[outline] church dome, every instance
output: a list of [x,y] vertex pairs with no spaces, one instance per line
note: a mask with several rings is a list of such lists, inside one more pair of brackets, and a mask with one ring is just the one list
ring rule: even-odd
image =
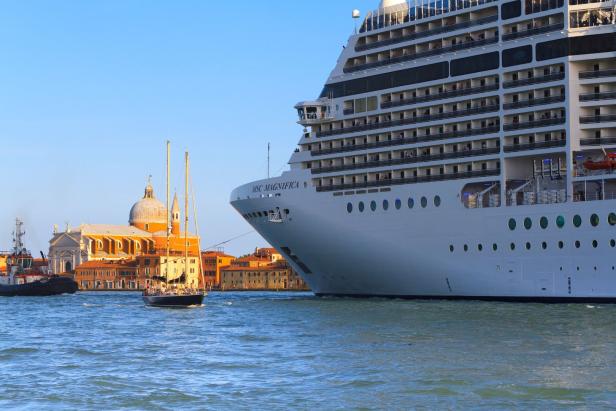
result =
[[129,220],[129,224],[135,226],[135,225],[154,224],[167,224],[167,214],[165,205],[155,198],[153,189],[150,183],[146,187],[144,197],[133,205],[130,211]]

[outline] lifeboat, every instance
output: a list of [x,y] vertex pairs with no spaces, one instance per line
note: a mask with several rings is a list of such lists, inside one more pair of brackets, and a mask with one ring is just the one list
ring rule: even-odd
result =
[[589,160],[583,163],[584,168],[588,170],[612,170],[612,171],[616,169],[616,153],[606,153],[604,159],[600,161],[595,161]]

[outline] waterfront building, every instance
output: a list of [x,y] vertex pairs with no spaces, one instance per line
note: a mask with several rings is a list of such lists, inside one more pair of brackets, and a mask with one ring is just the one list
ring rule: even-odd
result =
[[[118,225],[84,224],[76,228],[67,227],[64,232],[55,231],[50,241],[49,258],[49,265],[52,272],[57,274],[70,273],[78,266],[91,261],[123,261],[132,260],[140,256],[148,256],[152,259],[157,259],[163,270],[168,267],[171,279],[180,269],[180,260],[184,262],[185,236],[181,229],[181,218],[177,195],[174,199],[170,215],[171,226],[169,236],[167,236],[166,228],[167,211],[163,203],[156,199],[152,185],[148,182],[143,198],[136,202],[129,212],[129,226]],[[187,237],[188,245],[189,261],[199,262],[199,238],[194,234],[188,233]],[[199,271],[191,267],[188,274],[191,279],[190,283],[199,283]],[[172,257],[167,262],[166,258],[167,240]]]
[[201,253],[203,268],[205,285],[207,289],[215,288],[220,286],[220,272],[221,268],[230,266],[236,258],[221,251],[205,251]]
[[308,291],[309,289],[304,280],[283,260],[263,265],[234,265],[221,269],[221,281],[220,288],[224,291],[231,291],[235,290],[242,291],[259,290],[264,291],[279,291],[283,290],[294,291]]
[[230,201],[240,214],[299,271],[317,295],[368,295],[436,298],[470,298],[567,301],[602,299],[616,300],[616,232],[616,26],[615,3],[572,0],[426,1],[383,0],[377,9],[368,13],[356,32],[351,35],[318,98],[295,105],[303,131],[289,161],[291,169],[275,177],[246,184],[233,190]]

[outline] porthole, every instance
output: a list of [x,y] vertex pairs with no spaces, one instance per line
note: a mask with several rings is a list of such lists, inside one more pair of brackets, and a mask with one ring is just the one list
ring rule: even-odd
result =
[[612,226],[616,225],[616,213],[610,213],[608,217],[608,223]]
[[546,250],[548,246],[547,243],[548,242],[542,242],[542,249],[545,250]]
[[593,248],[597,248],[598,246],[598,242],[597,240],[593,240],[592,244]]
[[514,251],[516,247],[515,244],[516,243],[512,243],[510,244],[510,248],[513,252]]
[[363,213],[365,208],[364,202],[359,202],[358,207],[359,211]]
[[590,222],[593,227],[597,227],[599,225],[600,219],[598,215],[596,214],[592,214],[590,218]]
[[436,207],[440,207],[441,203],[441,199],[438,195],[434,197],[434,204]]
[[454,251],[454,247],[455,246],[451,245],[449,247],[450,252],[453,253]]
[[529,242],[527,242],[526,245],[525,244],[527,250],[531,250],[531,243]]
[[402,206],[402,201],[400,199],[396,199],[395,202],[395,208],[398,210],[400,210]]
[[575,241],[575,247],[579,249],[581,246],[581,244],[579,240],[577,241]]
[[353,207],[352,203],[348,203],[347,206],[347,211],[348,213],[352,213],[353,209]]
[[284,211],[286,215],[289,215],[290,214],[290,210],[289,209],[285,209]]
[[483,251],[483,246],[482,244],[478,244],[478,251]]
[[370,206],[370,207],[373,212],[376,211],[377,207],[377,205],[376,201],[371,201]]
[[582,219],[579,215],[575,215],[573,219],[573,222],[574,226],[579,228],[580,227],[582,223]]
[[562,216],[558,216],[556,220],[557,227],[559,228],[563,228],[565,224],[565,218]]
[[542,217],[540,220],[540,225],[542,229],[547,229],[548,227],[549,222],[547,218],[548,217]]
[[408,201],[408,207],[409,209],[413,209],[414,207],[414,200],[413,198],[409,198]]
[[524,227],[528,230],[530,230],[532,227],[532,222],[531,218],[525,218],[524,223]]
[[564,243],[563,241],[559,241],[558,244],[559,249],[563,249],[564,247]]
[[387,211],[389,207],[389,203],[388,200],[383,200],[383,208],[386,212]]
[[493,251],[497,251],[498,250],[498,246],[495,242],[492,247],[493,249]]
[[468,252],[468,245],[465,244],[464,247],[464,251],[467,252]]
[[421,206],[422,208],[426,208],[428,203],[428,201],[426,197],[422,197],[421,200]]
[[508,225],[510,230],[513,231],[516,229],[517,224],[515,219],[511,218],[509,221]]
[[616,247],[616,240],[612,239],[610,242],[610,246],[613,248]]

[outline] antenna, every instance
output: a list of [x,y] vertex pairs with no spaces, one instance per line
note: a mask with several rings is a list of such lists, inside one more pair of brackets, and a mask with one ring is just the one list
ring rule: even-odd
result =
[[267,150],[267,177],[269,180],[270,176],[270,144],[268,141]]
[[167,140],[166,145],[167,152],[166,171],[166,254],[165,277],[165,281],[167,284],[168,280],[169,257],[170,251],[170,238],[169,240],[170,232],[170,226],[169,222],[170,218],[169,202],[170,192],[169,183],[170,185],[170,142],[171,141]]

